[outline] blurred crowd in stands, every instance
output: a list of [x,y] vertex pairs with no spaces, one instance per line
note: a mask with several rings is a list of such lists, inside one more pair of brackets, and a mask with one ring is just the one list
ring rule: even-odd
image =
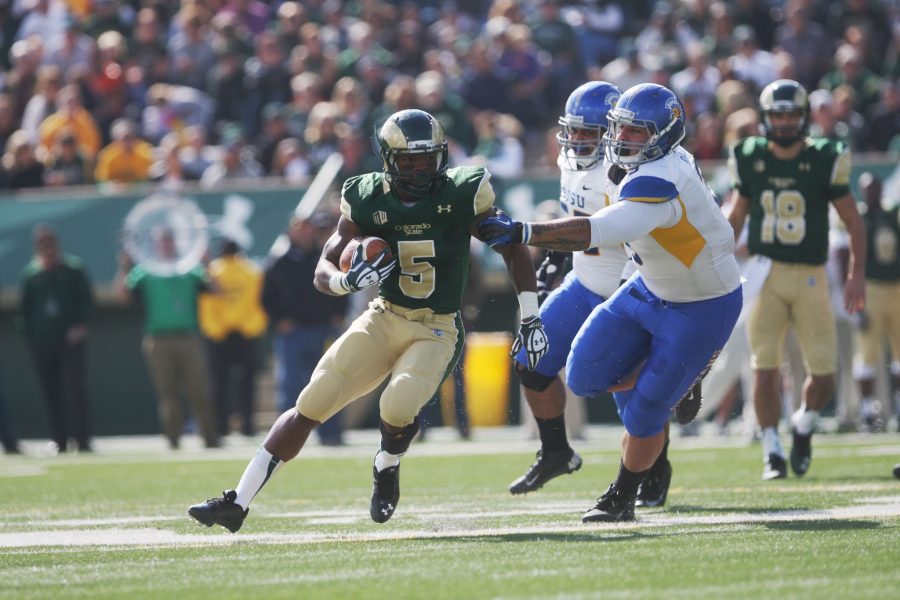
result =
[[900,4],[886,0],[690,0],[613,2],[602,0],[301,0],[11,0],[1,8],[0,59],[6,62],[0,76],[0,190],[112,182],[158,181],[170,186],[197,180],[206,188],[234,178],[280,177],[291,183],[305,183],[333,151],[344,154],[342,177],[381,168],[370,142],[372,127],[398,109],[418,107],[437,115],[452,140],[455,163],[486,163],[498,177],[516,177],[526,169],[555,167],[555,125],[569,91],[588,79],[605,79],[624,89],[645,81],[667,85],[681,97],[688,110],[689,147],[699,159],[720,159],[730,142],[757,130],[756,99],[762,86],[778,77],[796,78],[811,90],[812,134],[847,140],[855,151],[900,152]]

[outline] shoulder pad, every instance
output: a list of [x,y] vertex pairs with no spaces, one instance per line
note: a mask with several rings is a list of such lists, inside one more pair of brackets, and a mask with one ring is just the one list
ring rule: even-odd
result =
[[669,180],[659,177],[646,175],[648,176],[640,176],[629,180],[623,185],[619,196],[620,200],[625,200],[648,203],[662,203],[673,199],[678,196],[678,191],[675,185]]
[[481,166],[461,166],[448,169],[447,176],[451,184],[455,187],[459,187],[468,183],[478,183],[486,176],[486,169]]
[[734,150],[735,157],[738,159],[745,157],[750,157],[766,151],[769,143],[765,137],[757,136],[751,136],[738,141],[735,145]]

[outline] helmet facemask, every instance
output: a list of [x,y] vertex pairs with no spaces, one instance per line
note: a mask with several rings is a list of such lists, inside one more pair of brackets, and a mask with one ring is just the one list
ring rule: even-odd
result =
[[[618,111],[614,110],[608,114],[609,126],[604,140],[606,149],[606,159],[622,168],[632,168],[638,165],[660,158],[679,143],[684,137],[683,129],[680,136],[670,144],[664,145],[660,143],[679,122],[677,117],[672,119],[662,131],[657,131],[656,125],[653,121],[637,119],[627,114],[628,111]],[[622,129],[627,126],[639,128],[646,130],[648,137],[646,141],[636,142],[617,139]]]
[[560,155],[564,160],[569,168],[575,170],[585,170],[589,169],[602,160],[603,155],[605,128],[599,125],[584,123],[583,118],[571,115],[567,115],[559,119],[560,130],[556,137],[558,143],[560,147]]
[[[431,148],[420,150],[392,149],[382,153],[385,167],[386,177],[391,186],[409,195],[419,198],[432,194],[438,189],[448,168],[448,145],[444,143],[442,148],[437,149]],[[421,160],[414,161],[412,157],[417,157]]]
[[[805,137],[808,126],[808,117],[805,110],[792,106],[783,110],[776,107],[772,109],[763,111],[763,126],[767,139],[779,146],[788,147]],[[772,122],[772,116],[776,114],[792,114],[798,117],[794,124],[775,126]]]

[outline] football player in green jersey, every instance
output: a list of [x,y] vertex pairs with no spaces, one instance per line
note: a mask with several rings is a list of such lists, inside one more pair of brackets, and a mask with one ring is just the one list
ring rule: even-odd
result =
[[[896,305],[900,295],[900,205],[887,210],[882,205],[882,183],[879,177],[870,172],[866,172],[859,176],[858,184],[865,203],[864,219],[867,235],[867,258],[865,271],[867,296],[866,308],[860,319],[858,353],[854,375],[858,383],[861,397],[860,414],[863,425],[870,431],[878,431],[884,428],[884,417],[896,410],[900,411],[900,314]],[[889,343],[893,356],[890,369],[895,391],[895,397],[889,410],[885,410],[875,396],[875,376],[883,363],[885,337]]]
[[803,476],[811,461],[811,437],[820,411],[825,407],[833,395],[836,366],[836,333],[824,266],[828,247],[828,206],[833,205],[850,235],[850,258],[844,300],[847,311],[852,314],[864,308],[865,231],[849,186],[851,161],[849,151],[842,142],[806,137],[809,119],[808,96],[802,85],[792,80],[778,80],[764,87],[760,99],[765,137],[748,137],[734,144],[729,161],[733,187],[729,219],[738,238],[749,215],[748,246],[751,253],[770,263],[768,273],[749,316],[748,329],[755,379],[754,404],[763,433],[764,467],[763,479],[784,478],[788,471],[777,431],[781,411],[779,371],[787,326],[794,326],[809,374],[804,385],[802,407],[790,418],[793,440],[789,463],[796,475]]
[[[448,168],[448,151],[443,129],[434,116],[419,110],[404,110],[391,115],[376,134],[385,171],[350,178],[344,183],[338,227],[326,244],[316,270],[314,286],[323,293],[341,295],[379,284],[379,295],[322,357],[309,384],[299,395],[296,406],[280,416],[234,490],[189,508],[189,514],[204,525],[220,524],[233,532],[242,527],[250,502],[278,467],[298,454],[313,428],[390,377],[380,400],[381,450],[375,455],[370,515],[379,524],[391,518],[399,499],[399,463],[419,428],[418,414],[457,361],[464,339],[459,309],[467,276],[470,240],[482,220],[497,213],[489,173],[482,167]],[[530,255],[524,246],[516,245],[500,251],[519,295],[522,322],[513,350],[525,349],[532,369],[549,348],[538,311],[535,277]],[[377,236],[388,242],[390,248],[368,259],[357,251],[346,274],[338,269],[340,255],[349,242],[359,236]]]

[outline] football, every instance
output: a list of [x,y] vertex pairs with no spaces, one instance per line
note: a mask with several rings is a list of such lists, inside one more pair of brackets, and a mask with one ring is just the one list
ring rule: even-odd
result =
[[363,253],[366,260],[370,260],[376,257],[382,251],[387,247],[388,253],[386,263],[392,256],[389,245],[385,240],[377,237],[367,236],[369,237],[361,236],[352,239],[345,247],[341,254],[339,266],[342,272],[347,272],[350,268],[353,255],[359,245],[363,245]]

